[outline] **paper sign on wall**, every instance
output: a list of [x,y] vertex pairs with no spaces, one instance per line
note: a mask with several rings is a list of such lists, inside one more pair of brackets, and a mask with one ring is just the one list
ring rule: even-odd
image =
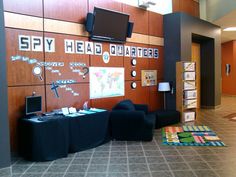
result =
[[153,86],[155,85],[156,87],[157,83],[157,70],[142,70],[141,72],[141,76],[142,86]]

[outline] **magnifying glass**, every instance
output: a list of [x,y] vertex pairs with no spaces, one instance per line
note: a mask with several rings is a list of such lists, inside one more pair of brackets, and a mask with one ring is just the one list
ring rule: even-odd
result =
[[42,68],[39,66],[35,66],[32,71],[34,75],[38,77],[41,81],[43,80],[42,75]]

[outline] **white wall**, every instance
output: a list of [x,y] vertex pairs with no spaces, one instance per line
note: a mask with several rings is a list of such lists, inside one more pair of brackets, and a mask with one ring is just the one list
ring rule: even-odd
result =
[[207,20],[212,22],[215,21],[223,16],[236,9],[236,0],[205,0],[206,2],[206,12]]

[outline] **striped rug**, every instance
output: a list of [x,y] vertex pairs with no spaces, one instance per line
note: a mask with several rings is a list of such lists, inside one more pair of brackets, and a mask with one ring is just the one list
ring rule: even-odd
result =
[[220,139],[215,132],[214,132],[207,126],[187,126],[177,127],[173,127],[169,126],[171,127],[166,127],[162,129],[162,136],[163,144],[166,145],[185,146],[215,146],[213,147],[220,146],[218,147],[226,146]]

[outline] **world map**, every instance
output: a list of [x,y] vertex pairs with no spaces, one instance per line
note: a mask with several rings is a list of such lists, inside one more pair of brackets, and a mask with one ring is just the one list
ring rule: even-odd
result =
[[90,76],[90,99],[100,98],[113,97],[120,96],[124,96],[124,68],[120,67],[90,67],[89,70]]

